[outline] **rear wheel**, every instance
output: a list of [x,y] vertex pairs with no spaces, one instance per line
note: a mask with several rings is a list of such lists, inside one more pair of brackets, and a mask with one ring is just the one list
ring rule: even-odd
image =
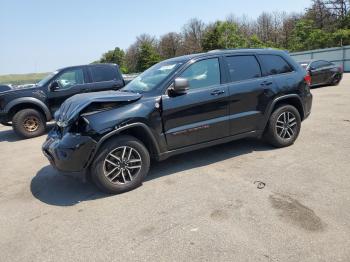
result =
[[39,136],[44,134],[46,129],[46,122],[45,118],[42,113],[34,109],[25,109],[18,111],[14,116],[12,120],[12,125],[15,132],[15,133],[24,138],[31,138]]
[[300,115],[297,109],[290,105],[281,105],[271,114],[268,125],[265,132],[265,137],[267,141],[271,144],[276,147],[285,147],[289,146],[293,144],[297,138],[300,132],[301,124],[301,120]]
[[332,80],[331,85],[335,86],[339,84],[341,80],[341,75],[335,75]]
[[149,170],[150,164],[150,157],[147,148],[137,139],[131,136],[120,136],[105,143],[99,151],[91,167],[91,176],[96,185],[103,191],[110,194],[117,194],[126,192],[136,188],[141,185]]

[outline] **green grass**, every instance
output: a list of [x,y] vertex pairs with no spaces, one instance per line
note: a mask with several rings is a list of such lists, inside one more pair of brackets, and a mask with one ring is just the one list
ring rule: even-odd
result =
[[0,75],[0,84],[12,84],[16,85],[23,84],[31,84],[36,83],[42,79],[50,73],[31,73],[29,74],[14,74],[4,75]]

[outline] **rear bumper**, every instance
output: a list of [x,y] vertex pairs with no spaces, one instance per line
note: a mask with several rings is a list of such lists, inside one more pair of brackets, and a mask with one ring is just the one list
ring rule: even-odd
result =
[[313,97],[311,93],[309,93],[309,95],[308,93],[304,99],[304,119],[308,118],[311,113],[312,104],[313,100]]
[[56,131],[52,130],[49,134],[47,139],[42,146],[42,150],[44,154],[48,159],[51,165],[56,169],[60,171],[67,172],[85,172],[87,166],[96,146],[96,142],[92,138],[78,134],[74,134],[68,133],[60,137]]

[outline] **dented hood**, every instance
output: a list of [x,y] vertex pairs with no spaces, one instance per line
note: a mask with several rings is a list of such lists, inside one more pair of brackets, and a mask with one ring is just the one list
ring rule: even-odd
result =
[[62,104],[60,108],[55,114],[55,119],[60,127],[65,127],[69,125],[77,119],[82,111],[89,106],[94,103],[100,103],[123,102],[131,102],[139,99],[143,96],[136,93],[116,91],[106,91],[102,92],[88,93],[80,94],[76,95],[69,98]]

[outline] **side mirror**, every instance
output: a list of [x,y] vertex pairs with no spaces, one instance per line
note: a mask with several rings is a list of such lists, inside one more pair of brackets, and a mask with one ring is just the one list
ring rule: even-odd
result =
[[59,89],[59,83],[56,81],[54,81],[50,83],[49,88],[50,91],[55,91]]
[[170,90],[172,95],[183,95],[187,93],[189,89],[189,81],[187,79],[183,78],[176,78],[173,84],[173,86]]

